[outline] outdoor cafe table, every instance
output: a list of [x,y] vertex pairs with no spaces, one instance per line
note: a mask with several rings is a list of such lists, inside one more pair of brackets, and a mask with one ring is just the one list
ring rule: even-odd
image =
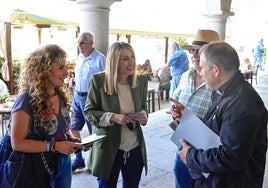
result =
[[138,71],[139,76],[140,75],[144,75],[147,76],[148,80],[152,80],[151,79],[153,76],[153,72],[142,71]]

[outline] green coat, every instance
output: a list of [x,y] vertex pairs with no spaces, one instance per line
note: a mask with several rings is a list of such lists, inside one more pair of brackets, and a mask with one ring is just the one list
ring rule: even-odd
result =
[[[102,73],[93,75],[90,84],[90,86],[84,111],[86,116],[93,125],[92,129],[94,134],[95,133],[98,135],[107,135],[104,139],[94,143],[90,155],[89,162],[89,166],[94,176],[103,178],[108,180],[110,173],[116,153],[119,149],[121,138],[121,126],[115,123],[111,126],[105,127],[99,127],[99,122],[101,117],[105,112],[109,112],[120,113],[120,108],[118,94],[108,95],[104,92],[103,82],[104,84],[104,73]],[[139,83],[137,87],[131,90],[133,98],[135,109],[135,113],[143,110],[147,111],[147,93],[148,81],[146,76],[138,76]],[[143,135],[140,125],[137,129],[137,134],[142,154],[145,170],[147,175],[147,161],[145,141]]]

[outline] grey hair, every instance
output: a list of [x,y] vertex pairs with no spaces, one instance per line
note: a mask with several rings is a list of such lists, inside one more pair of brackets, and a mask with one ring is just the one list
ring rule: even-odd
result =
[[86,36],[89,40],[93,41],[93,44],[95,39],[95,38],[93,33],[91,32],[82,32],[80,33],[78,38],[81,38],[81,36]]
[[172,46],[176,49],[176,50],[180,48],[180,46],[178,42],[174,41],[173,41],[169,44]]

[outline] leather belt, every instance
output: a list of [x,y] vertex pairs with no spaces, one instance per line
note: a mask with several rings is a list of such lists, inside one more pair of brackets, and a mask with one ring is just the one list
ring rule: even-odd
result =
[[84,92],[76,91],[76,93],[80,96],[87,96],[88,92]]

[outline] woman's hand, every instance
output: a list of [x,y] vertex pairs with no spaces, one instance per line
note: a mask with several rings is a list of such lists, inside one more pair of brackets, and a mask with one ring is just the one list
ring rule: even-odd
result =
[[69,155],[76,152],[78,150],[82,150],[82,145],[79,143],[77,143],[69,141],[56,141],[54,147],[54,148],[56,151],[66,155]]
[[81,141],[81,139],[72,135],[70,132],[67,132],[66,134],[67,140],[72,142],[76,142],[80,143]]
[[116,114],[114,113],[111,117],[111,121],[121,125],[124,125],[128,123],[133,122],[133,120],[129,117],[127,115],[121,114]]
[[147,124],[148,118],[148,117],[145,111],[142,111],[139,113],[140,115],[135,116],[135,120],[139,122],[139,123],[143,125]]

